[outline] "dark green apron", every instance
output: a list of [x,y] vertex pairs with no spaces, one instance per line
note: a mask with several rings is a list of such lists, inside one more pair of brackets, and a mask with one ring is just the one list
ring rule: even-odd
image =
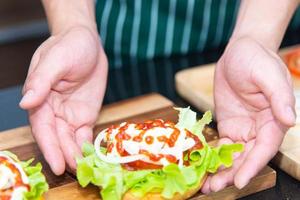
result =
[[[209,49],[215,49],[226,44],[233,30],[240,2],[239,0],[98,0],[96,4],[96,17],[99,30],[102,41],[109,59],[110,67],[119,67],[124,65],[126,59],[133,58],[140,60],[151,59],[157,57],[163,57],[173,55],[182,55],[195,52],[202,52]],[[300,24],[295,19],[291,25]]]

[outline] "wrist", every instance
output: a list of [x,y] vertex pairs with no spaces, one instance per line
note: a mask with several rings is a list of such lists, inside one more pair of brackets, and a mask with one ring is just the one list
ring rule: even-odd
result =
[[254,42],[271,51],[275,53],[279,52],[278,51],[279,45],[280,47],[281,40],[277,41],[276,39],[272,38],[267,38],[265,39],[255,34],[247,33],[245,34],[233,34],[229,40],[228,45],[226,46],[230,46],[234,43],[242,40],[246,40]]
[[280,45],[286,29],[293,14],[298,5],[298,0],[292,0],[288,1],[282,0],[278,0],[275,4],[273,0],[257,0],[247,1],[245,0],[241,3],[238,17],[234,31],[231,38],[231,42],[241,38],[250,38],[258,42],[259,44],[272,51],[277,52]]
[[43,0],[43,4],[47,15],[48,23],[51,35],[55,35],[66,31],[71,29],[75,27],[85,27],[93,31],[97,32],[97,27],[95,17],[94,0],[78,0],[74,1],[70,0]]
[[80,20],[67,19],[63,22],[65,23],[57,24],[55,24],[55,26],[50,27],[51,34],[52,36],[55,35],[65,32],[78,27],[83,27],[88,29],[94,33],[97,33],[97,29],[96,24],[95,22],[87,21],[82,19]]

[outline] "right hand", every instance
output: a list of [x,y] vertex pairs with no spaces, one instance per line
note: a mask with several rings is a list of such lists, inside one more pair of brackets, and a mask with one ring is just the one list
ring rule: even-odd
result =
[[295,124],[295,99],[293,93],[293,86],[291,77],[287,68],[281,59],[275,52],[260,44],[257,40],[248,37],[244,37],[232,41],[227,47],[223,55],[217,64],[215,72],[214,87],[215,108],[219,134],[221,139],[219,143],[243,143],[245,147],[245,151],[236,157],[234,164],[231,168],[222,170],[208,178],[202,189],[202,193],[216,192],[224,188],[228,185],[233,184],[240,189],[247,185],[253,177],[257,175],[267,164],[277,152],[288,129]]
[[33,56],[23,90],[23,98],[20,103],[21,107],[29,111],[29,120],[31,124],[33,134],[46,160],[55,174],[60,176],[65,170],[66,164],[74,171],[76,167],[75,157],[81,155],[80,147],[84,141],[92,142],[92,138],[93,134],[92,129],[98,115],[102,102],[105,91],[108,65],[106,56],[103,49],[96,29],[91,29],[84,26],[77,26],[51,36],[38,48]]

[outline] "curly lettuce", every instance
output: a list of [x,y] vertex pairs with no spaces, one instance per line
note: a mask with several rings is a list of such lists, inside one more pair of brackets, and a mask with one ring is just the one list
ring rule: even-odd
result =
[[11,153],[12,152],[5,151],[4,153],[6,154],[20,164],[28,178],[30,187],[29,191],[24,193],[24,195],[23,199],[26,200],[40,200],[43,194],[47,191],[48,191],[49,187],[45,177],[42,173],[42,167],[41,163],[37,163],[36,165],[32,165],[33,159],[31,159],[27,161],[20,161],[15,154]]
[[176,193],[183,194],[189,190],[198,187],[206,173],[215,173],[220,166],[231,167],[233,163],[233,153],[243,151],[243,144],[234,144],[224,145],[217,147],[210,147],[206,142],[202,132],[205,125],[211,122],[212,118],[211,112],[206,112],[198,122],[196,118],[196,113],[187,108],[176,108],[179,112],[179,119],[176,126],[185,128],[189,130],[200,138],[204,145],[202,149],[192,151],[188,157],[187,155],[184,159],[189,161],[190,165],[181,168],[175,164],[170,164],[158,170],[148,170],[128,171],[122,168],[120,164],[113,164],[105,163],[97,157],[92,144],[84,144],[82,149],[84,157],[77,160],[77,178],[81,186],[85,188],[88,184],[92,184],[101,187],[100,193],[103,200],[121,200],[123,194],[130,190],[132,194],[138,197],[142,197],[150,192],[161,192],[162,197],[168,199],[172,199]]

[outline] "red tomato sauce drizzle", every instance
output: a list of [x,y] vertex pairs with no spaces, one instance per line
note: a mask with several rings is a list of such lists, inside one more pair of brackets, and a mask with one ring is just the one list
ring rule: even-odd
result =
[[12,194],[14,189],[18,187],[25,187],[29,190],[28,191],[30,190],[30,185],[23,182],[21,173],[16,166],[9,161],[6,157],[0,156],[0,164],[2,164],[9,168],[15,175],[15,185],[11,188],[6,189],[4,190],[0,190],[0,200],[10,200]]
[[[164,122],[164,121],[160,119],[150,120],[143,123],[139,123],[135,125],[135,128],[142,131],[138,135],[133,137],[132,140],[136,142],[142,142],[145,134],[147,130],[157,127],[166,128],[172,128],[173,130],[169,138],[166,136],[159,136],[155,138],[160,142],[163,142],[170,147],[174,147],[175,144],[180,134],[180,129],[176,128],[174,123],[168,121]],[[118,129],[118,132],[115,137],[116,141],[116,148],[118,152],[121,156],[127,156],[130,154],[125,151],[122,145],[122,140],[130,140],[131,136],[125,132],[128,127],[130,123],[126,123],[121,126],[112,126],[107,129],[106,133],[107,141],[108,141],[107,148],[107,152],[111,152],[114,146],[113,142],[109,142],[110,135],[113,129]],[[130,163],[122,164],[123,167],[128,170],[149,169],[160,169],[164,166],[138,160]],[[140,150],[139,154],[144,154],[152,161],[156,162],[163,158],[167,159],[171,163],[178,163],[177,158],[172,155],[165,155],[161,154],[155,155],[151,153],[146,150]],[[194,150],[203,148],[203,145],[198,137],[185,129],[187,137],[191,138],[195,141],[195,145],[189,150],[184,152],[184,156]],[[144,141],[148,144],[152,144],[154,141],[154,136],[146,136]],[[189,165],[189,162],[184,162],[184,165]]]

